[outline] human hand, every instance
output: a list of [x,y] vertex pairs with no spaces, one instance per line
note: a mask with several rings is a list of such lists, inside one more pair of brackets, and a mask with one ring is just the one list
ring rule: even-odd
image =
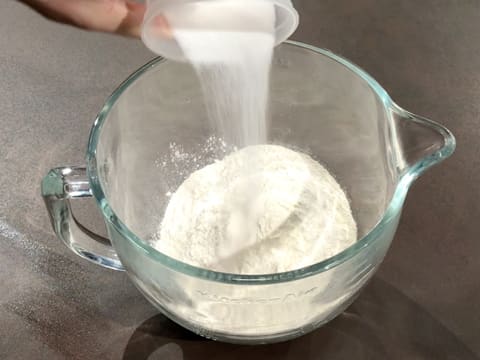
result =
[[129,0],[20,0],[46,17],[55,21],[71,25],[88,30],[107,32],[136,37],[140,36],[142,22],[145,10],[144,4]]

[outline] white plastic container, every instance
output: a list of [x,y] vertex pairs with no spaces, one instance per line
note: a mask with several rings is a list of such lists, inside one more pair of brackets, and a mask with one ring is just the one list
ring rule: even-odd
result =
[[147,9],[144,19],[142,34],[142,39],[147,47],[155,53],[170,59],[182,61],[185,57],[171,30],[171,28],[194,31],[226,31],[230,32],[243,31],[251,31],[258,32],[274,30],[275,36],[275,43],[279,44],[288,38],[297,29],[299,17],[290,0],[147,0]]

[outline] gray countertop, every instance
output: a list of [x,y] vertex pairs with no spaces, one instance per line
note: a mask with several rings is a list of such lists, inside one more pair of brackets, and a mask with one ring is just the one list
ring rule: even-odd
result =
[[[49,22],[14,1],[2,1],[0,7],[0,359],[255,359],[480,359],[480,205],[480,128],[480,3],[475,0],[411,0],[399,1],[365,0],[296,0],[302,21],[294,39],[330,49],[350,59],[372,74],[402,107],[436,120],[451,129],[457,137],[458,147],[454,157],[426,174],[413,187],[408,197],[402,221],[392,247],[380,271],[351,308],[333,322],[311,334],[291,342],[269,346],[243,347],[210,342],[194,336],[163,317],[140,295],[124,274],[102,269],[75,256],[53,235],[39,191],[40,179],[52,166],[82,164],[91,123],[106,98],[126,76],[152,57],[140,42],[102,34],[90,33]],[[83,220],[99,223],[89,210]]]

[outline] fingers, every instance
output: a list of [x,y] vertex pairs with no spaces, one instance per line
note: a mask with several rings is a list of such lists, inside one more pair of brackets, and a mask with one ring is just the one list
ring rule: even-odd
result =
[[145,5],[131,1],[127,1],[125,4],[127,9],[126,15],[120,23],[116,31],[115,32],[119,34],[134,37],[140,37],[141,32],[141,28],[145,11]]
[[25,3],[37,11],[50,19],[60,22],[65,23],[89,30],[115,33],[128,36],[136,37],[140,36],[142,22],[145,11],[145,5],[131,0],[21,0]]
[[90,30],[114,33],[135,37],[139,37],[145,9],[145,5],[131,0],[75,0],[73,1],[57,0],[62,2],[65,9],[71,13],[73,24],[82,28]]
[[49,19],[57,22],[66,23],[70,23],[71,21],[65,13],[54,3],[53,4],[43,0],[20,0],[20,1],[33,9],[42,15]]

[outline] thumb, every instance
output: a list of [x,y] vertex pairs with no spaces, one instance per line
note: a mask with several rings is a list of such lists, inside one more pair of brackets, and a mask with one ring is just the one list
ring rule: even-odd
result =
[[127,1],[126,4],[127,11],[126,15],[119,25],[115,32],[119,34],[134,37],[140,37],[141,32],[141,28],[145,11],[145,4],[139,3],[132,1]]

